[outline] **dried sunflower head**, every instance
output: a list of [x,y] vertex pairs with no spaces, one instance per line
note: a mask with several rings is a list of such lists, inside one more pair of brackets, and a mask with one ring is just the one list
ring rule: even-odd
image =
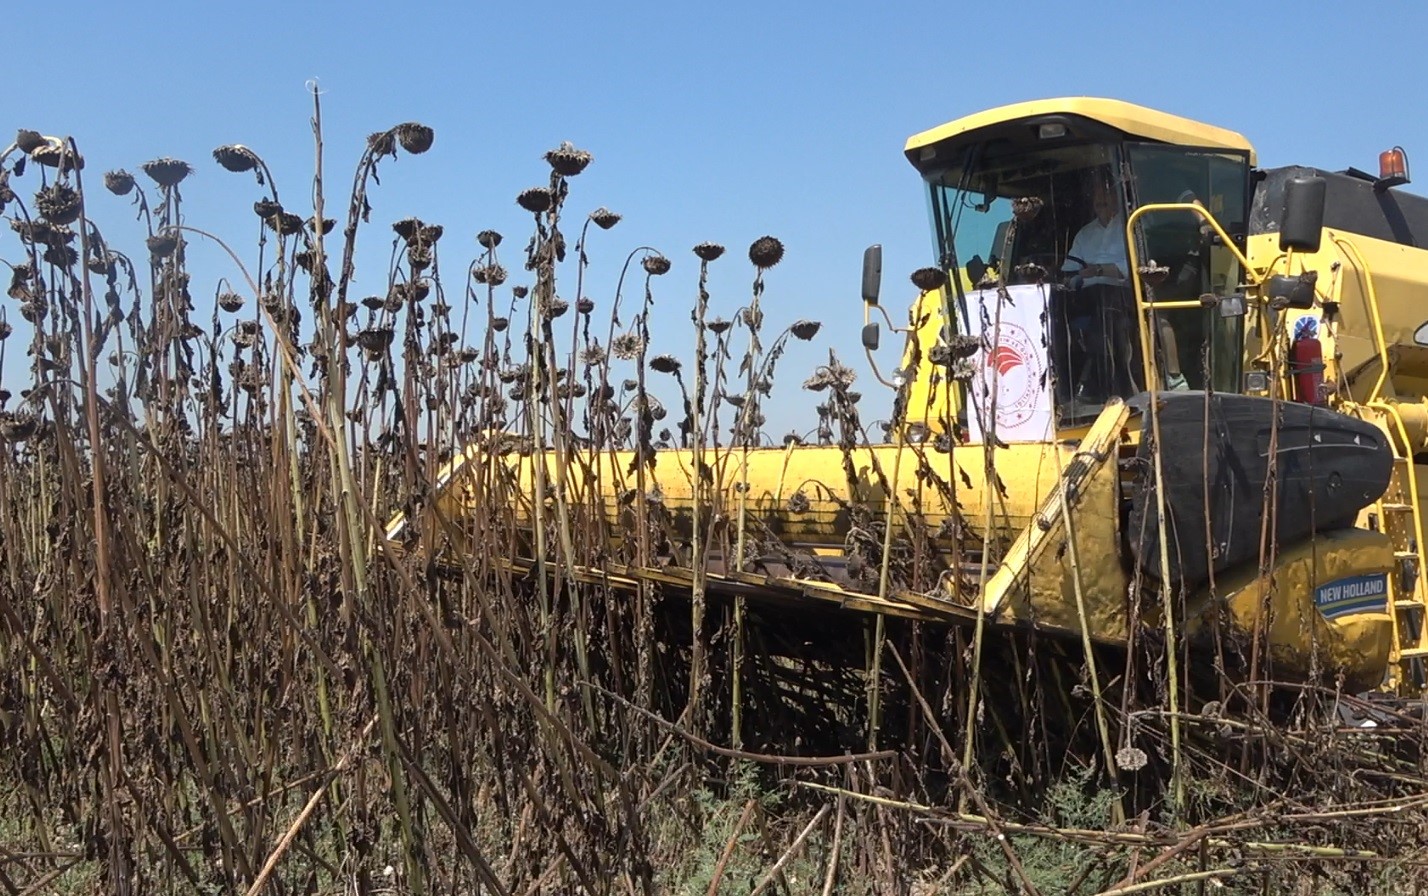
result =
[[[335,219],[325,218],[321,222],[320,231],[323,236],[327,235],[331,233],[335,226]],[[306,220],[306,226],[311,232],[316,233],[320,230],[315,215]]]
[[407,122],[397,126],[394,130],[397,140],[403,149],[412,154],[421,154],[430,149],[434,141],[434,132],[432,128],[416,122]]
[[528,287],[521,285],[517,285],[512,288],[512,294],[514,298],[518,300],[526,298],[529,291]]
[[642,266],[647,273],[653,276],[659,276],[668,273],[671,267],[671,263],[667,257],[657,254],[651,254],[646,256],[642,261]]
[[609,230],[621,220],[622,216],[604,207],[601,207],[590,213],[589,218],[599,227],[604,230]]
[[577,300],[576,307],[578,313],[588,315],[595,309],[595,302],[587,297],[583,297]]
[[8,322],[3,319],[0,319],[0,341],[7,339],[13,331],[12,327]]
[[598,366],[604,363],[607,357],[604,348],[597,343],[587,346],[582,352],[580,357],[583,364],[590,366]]
[[152,257],[158,259],[166,258],[174,254],[179,245],[179,239],[173,233],[159,233],[147,238],[146,244]]
[[484,248],[488,250],[493,250],[502,242],[502,235],[498,232],[490,229],[480,231],[477,235],[477,242]]
[[492,330],[499,333],[505,331],[509,325],[509,321],[506,317],[502,316],[500,317],[495,317],[491,322]]
[[615,336],[611,344],[611,352],[615,357],[625,360],[633,360],[644,350],[644,341],[637,333],[627,332]]
[[676,374],[681,368],[681,362],[672,355],[662,354],[654,357],[649,360],[649,367],[657,372],[668,374]]
[[528,211],[538,214],[549,209],[552,202],[552,197],[549,189],[542,187],[534,187],[523,191],[517,196],[517,201],[520,206]]
[[816,321],[802,320],[797,320],[789,329],[795,337],[803,341],[809,341],[815,336],[821,327],[821,323]]
[[27,155],[31,155],[37,150],[49,144],[49,140],[37,131],[21,128],[17,132],[15,143],[18,148]]
[[767,269],[777,265],[784,255],[784,246],[777,238],[770,236],[763,236],[753,242],[749,249],[749,258],[754,265],[761,269]]
[[217,304],[226,312],[236,312],[241,309],[244,303],[243,297],[233,292],[223,292],[217,298]]
[[545,310],[545,316],[550,319],[560,318],[568,310],[569,306],[567,302],[557,297],[553,298]]
[[122,169],[117,169],[105,173],[103,180],[105,188],[117,196],[125,196],[133,190],[135,183],[132,174]]
[[702,242],[694,247],[693,250],[697,257],[704,261],[709,262],[716,260],[724,254],[726,248],[719,244],[711,242]]
[[38,191],[35,196],[36,207],[42,216],[52,224],[67,225],[78,219],[81,211],[80,194],[67,184],[56,182]]
[[[216,162],[230,172],[239,173],[256,170],[260,168],[260,159],[252,150],[240,144],[233,144],[220,146],[213,150],[213,156]],[[261,183],[261,172],[259,175]]]
[[408,243],[413,242],[424,223],[418,218],[413,217],[409,217],[397,221],[392,224],[393,231],[402,239]]
[[475,282],[495,287],[502,285],[507,280],[507,270],[498,263],[476,267],[473,271],[472,275]]
[[141,165],[142,170],[161,187],[166,188],[175,187],[185,179],[193,170],[189,164],[183,161],[166,157],[157,159],[146,162]]
[[942,288],[947,282],[947,275],[943,270],[933,267],[924,267],[913,272],[911,276],[912,283],[922,292],[928,292]]
[[557,175],[569,177],[579,175],[594,158],[590,152],[576,148],[570,142],[562,142],[559,148],[546,152],[545,158]]

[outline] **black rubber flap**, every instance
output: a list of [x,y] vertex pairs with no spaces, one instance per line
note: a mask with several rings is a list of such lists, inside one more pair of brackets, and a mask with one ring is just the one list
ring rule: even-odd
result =
[[[1217,573],[1261,556],[1261,523],[1266,507],[1273,507],[1272,534],[1282,547],[1302,540],[1314,532],[1353,524],[1357,513],[1382,495],[1391,479],[1393,456],[1386,435],[1373,425],[1325,408],[1264,398],[1214,393],[1207,406],[1204,392],[1177,392],[1158,395],[1167,531],[1172,581],[1191,589],[1207,582],[1211,568]],[[1138,475],[1127,535],[1132,555],[1145,573],[1158,578],[1161,574],[1150,416],[1144,413]],[[1272,444],[1277,461],[1276,486],[1266,495]]]

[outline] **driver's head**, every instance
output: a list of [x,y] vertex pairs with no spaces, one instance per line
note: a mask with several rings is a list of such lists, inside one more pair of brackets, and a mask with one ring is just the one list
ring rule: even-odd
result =
[[1097,168],[1091,174],[1092,201],[1096,217],[1103,226],[1109,223],[1120,210],[1116,193],[1112,183],[1109,170],[1102,168]]

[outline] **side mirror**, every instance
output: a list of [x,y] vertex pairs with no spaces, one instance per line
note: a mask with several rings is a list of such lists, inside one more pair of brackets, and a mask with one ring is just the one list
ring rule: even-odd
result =
[[1323,177],[1292,177],[1284,183],[1284,203],[1279,242],[1281,251],[1293,250],[1313,253],[1319,251],[1324,223],[1324,214],[1327,183]]
[[861,333],[861,339],[863,347],[870,351],[876,351],[879,346],[880,336],[879,325],[875,322],[871,322],[863,326]]
[[880,292],[882,261],[882,255],[880,243],[868,247],[864,252],[862,270],[862,300],[869,305],[877,305]]

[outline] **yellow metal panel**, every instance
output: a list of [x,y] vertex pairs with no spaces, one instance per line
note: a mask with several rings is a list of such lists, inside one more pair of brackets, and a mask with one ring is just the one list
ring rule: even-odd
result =
[[1119,100],[1088,97],[1067,97],[1024,102],[995,108],[967,116],[914,135],[908,139],[905,150],[911,157],[917,150],[951,138],[972,133],[980,129],[1028,118],[1057,114],[1079,115],[1118,129],[1133,137],[1178,145],[1187,145],[1249,152],[1251,164],[1255,162],[1254,149],[1247,139],[1238,133]]

